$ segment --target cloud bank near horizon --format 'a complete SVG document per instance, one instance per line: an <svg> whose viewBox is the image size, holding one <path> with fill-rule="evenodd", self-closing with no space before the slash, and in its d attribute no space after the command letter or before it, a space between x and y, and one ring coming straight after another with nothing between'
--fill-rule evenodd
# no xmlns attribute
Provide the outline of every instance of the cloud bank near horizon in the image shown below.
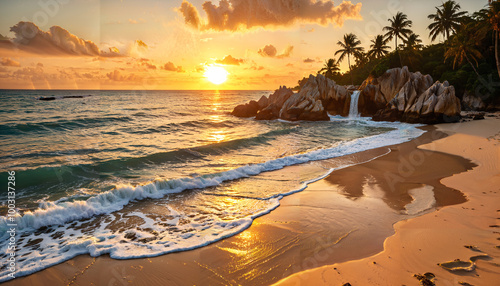
<svg viewBox="0 0 500 286"><path fill-rule="evenodd" d="M41 30L38 26L31 22L20 21L15 25L10 27L10 31L14 33L14 38L10 39L4 38L6 42L11 44L3 47L13 47L31 53L36 54L62 56L86 56L119 57L124 55L120 53L118 48L114 47L110 47L108 52L103 51L92 41L83 39L73 34L67 30L59 26L51 26L48 31ZM147 48L147 45L138 39L134 44L138 46Z"/></svg>
<svg viewBox="0 0 500 286"><path fill-rule="evenodd" d="M339 26L343 25L345 19L362 19L360 14L362 3L353 4L349 1L344 1L335 7L333 1L315 0L279 0L275 1L261 0L221 0L218 6L209 1L204 2L202 6L208 19L202 19L198 10L195 6L186 0L184 0L178 10L184 17L185 23L201 31L207 30L222 31L243 31L261 27L265 28L274 27L287 27L297 23L314 23L325 26L329 24L334 23Z"/></svg>

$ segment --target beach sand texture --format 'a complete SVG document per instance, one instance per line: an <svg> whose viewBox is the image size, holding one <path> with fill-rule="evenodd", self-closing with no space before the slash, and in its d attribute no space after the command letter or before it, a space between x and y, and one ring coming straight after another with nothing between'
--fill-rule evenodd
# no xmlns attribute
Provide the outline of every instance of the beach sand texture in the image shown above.
<svg viewBox="0 0 500 286"><path fill-rule="evenodd" d="M491 118L481 121L475 121L459 124L443 124L437 126L438 130L451 134L447 137L418 147L422 150L432 150L468 158L478 166L469 171L441 179L442 184L461 191L468 197L466 203L445 207L431 213L412 219L398 222L394 226L396 233L385 241L383 251L370 257L354 261L330 265L296 274L281 281L276 285L341 285L348 283L355 285L417 285L415 274L426 275L438 285L497 285L500 280L500 234L499 230L500 218L500 120Z"/></svg>

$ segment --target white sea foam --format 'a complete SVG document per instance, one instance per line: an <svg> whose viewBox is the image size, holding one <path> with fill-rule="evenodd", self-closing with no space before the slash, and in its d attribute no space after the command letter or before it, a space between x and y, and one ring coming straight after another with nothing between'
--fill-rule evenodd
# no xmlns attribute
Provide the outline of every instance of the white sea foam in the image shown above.
<svg viewBox="0 0 500 286"><path fill-rule="evenodd" d="M158 179L146 185L132 186L128 185L118 186L112 190L104 192L83 201L63 202L58 204L50 202L45 203L38 209L32 212L26 212L23 216L17 215L15 221L19 229L34 228L58 224L63 224L70 221L92 217L96 215L113 212L121 209L131 201L149 198L160 198L169 193L177 193L186 190L204 188L218 185L223 182L256 175L266 171L277 170L289 166L304 163L311 161L327 159L355 153L370 149L397 144L408 141L425 133L413 125L405 124L400 124L398 129L382 134L357 139L341 143L333 148L316 150L306 153L279 158L258 164L248 165L224 172L216 174L170 180ZM7 230L7 220L3 215L0 219L0 231Z"/></svg>
<svg viewBox="0 0 500 286"><path fill-rule="evenodd" d="M293 165L337 157L370 149L402 143L417 137L425 132L412 125L401 123L363 123L396 128L398 129L386 133L341 143L329 149L321 149L302 154L288 156L253 165L248 165L224 172L209 175L171 180L158 179L148 184L136 186L117 186L114 190L107 191L81 201L64 201L43 203L38 210L15 217L19 232L29 234L25 239L24 244L31 239L43 238L38 250L31 250L27 247L21 249L18 255L27 254L25 260L18 262L19 270L17 276L27 275L69 259L77 255L88 253L93 256L108 254L113 258L124 259L155 256L167 253L194 249L233 235L242 231L250 226L255 218L271 211L279 206L279 200L284 196L304 190L309 183L325 177L334 170L329 170L320 177L304 182L300 187L269 198L261 198L251 214L243 217L233 214L234 219L229 221L220 218L214 215L205 217L201 220L192 222L186 225L180 224L183 214L169 207L169 218L157 221L140 213L132 213L127 215L139 217L142 221L141 225L127 232L117 233L106 228L107 223L99 223L97 227L93 226L91 234L77 228L85 222L79 220L87 218L93 218L100 214L108 214L114 218L113 212L120 210L132 201L150 198L161 198L167 194L177 193L190 189L199 189L219 185L223 182L257 175L263 172L276 170ZM62 238L54 238L45 233L33 235L33 231L43 226L50 226L64 233ZM0 229L4 234L7 227L6 217L1 217ZM5 270L0 270L0 282L10 279ZM127 235L136 237L133 243L122 243ZM5 252L6 244L0 241L1 250ZM168 226L175 227L177 232L169 232ZM70 221L76 225L71 228L67 226ZM152 233L161 233L161 236L156 236ZM4 236L2 241L7 241Z"/></svg>

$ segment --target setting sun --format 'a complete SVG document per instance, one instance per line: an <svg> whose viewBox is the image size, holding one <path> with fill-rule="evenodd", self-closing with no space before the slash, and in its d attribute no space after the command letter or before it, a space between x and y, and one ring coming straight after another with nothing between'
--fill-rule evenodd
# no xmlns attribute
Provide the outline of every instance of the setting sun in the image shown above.
<svg viewBox="0 0 500 286"><path fill-rule="evenodd" d="M221 84L225 82L229 73L222 67L218 66L208 66L205 71L204 75L207 79L209 81L214 84Z"/></svg>

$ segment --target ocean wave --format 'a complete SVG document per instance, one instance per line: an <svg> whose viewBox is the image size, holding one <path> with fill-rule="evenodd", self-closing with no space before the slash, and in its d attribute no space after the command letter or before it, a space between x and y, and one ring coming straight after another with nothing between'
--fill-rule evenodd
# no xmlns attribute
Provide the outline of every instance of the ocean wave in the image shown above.
<svg viewBox="0 0 500 286"><path fill-rule="evenodd" d="M110 116L108 117L101 117L79 118L68 120L67 119L55 121L50 121L30 123L4 124L0 125L0 135L11 135L22 134L32 132L41 132L59 130L63 131L81 128L91 128L95 127L104 126L107 124L118 122L128 122L133 120L133 118L128 116Z"/></svg>
<svg viewBox="0 0 500 286"><path fill-rule="evenodd" d="M180 193L186 190L199 189L220 185L225 182L258 175L265 172L281 169L293 165L342 156L366 150L406 142L425 133L413 125L392 123L391 127L399 128L382 134L342 142L331 148L321 149L271 160L259 164L247 165L231 170L214 174L169 180L159 179L144 185L123 185L78 201L61 199L55 202L42 202L39 208L15 217L18 230L23 240L20 245L17 276L24 276L62 262L82 254L97 256L107 254L116 259L126 259L157 256L168 253L195 249L234 235L249 227L255 218L268 213L279 206L281 197L304 190L311 183L327 176L336 169L325 170L322 175L301 183L300 186L291 188L271 196L256 198L233 198L245 201L251 209L236 206L235 211L244 210L248 213L234 213L228 208L215 207L224 217L218 217L216 213L208 214L202 211L192 214L178 211L169 206L169 200L158 200L168 194ZM114 221L128 220L118 212L132 202L144 199L153 199L156 206L160 201L169 211L161 216L154 218L139 212L126 212L126 218L138 217L136 225L127 229L111 229L107 227ZM0 282L10 280L6 268L2 267L0 271ZM0 217L0 229L5 235L7 226L6 217ZM200 156L199 152L191 150L192 156ZM84 197L89 194L83 190ZM345 165L338 168L344 168L351 165ZM3 248L6 243L0 243ZM7 241L4 236L2 241Z"/></svg>
<svg viewBox="0 0 500 286"><path fill-rule="evenodd" d="M148 184L136 186L118 186L114 189L99 194L84 201L65 202L60 204L46 203L42 208L16 216L16 222L21 229L31 228L35 229L55 224L63 224L70 221L87 218L94 216L119 210L134 200L141 200L147 198L160 198L169 193L176 193L191 189L199 189L218 185L223 182L257 175L263 172L281 169L288 166L347 155L370 149L397 144L408 141L424 133L425 132L407 124L401 124L398 129L382 134L357 139L342 143L332 148L315 150L307 153L293 155L272 160L263 163L243 166L229 171L201 176L169 180L163 179L158 179ZM5 231L7 227L7 217L0 217L0 231Z"/></svg>

